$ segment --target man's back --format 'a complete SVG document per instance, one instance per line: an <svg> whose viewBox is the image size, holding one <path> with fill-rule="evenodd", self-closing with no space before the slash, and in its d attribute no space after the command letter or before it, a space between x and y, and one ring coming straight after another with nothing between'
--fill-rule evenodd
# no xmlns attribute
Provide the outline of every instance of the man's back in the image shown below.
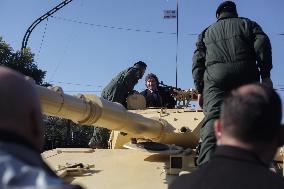
<svg viewBox="0 0 284 189"><path fill-rule="evenodd" d="M277 189L284 189L284 179L280 176L276 174L269 170L268 166L263 163L257 156L250 152L239 148L226 146L222 146L217 148L215 154L210 161L202 166L194 172L180 177L170 186L170 189L186 189L184 188L193 189L223 189L242 189L246 188L253 189L266 189L270 188Z"/></svg>
<svg viewBox="0 0 284 189"><path fill-rule="evenodd" d="M126 106L125 101L129 92L132 91L135 85L140 77L140 73L139 69L132 67L130 67L120 72L117 76L113 78L109 84L103 89L102 93L102 97L107 100L114 102L117 102L122 104Z"/></svg>
<svg viewBox="0 0 284 189"><path fill-rule="evenodd" d="M256 63L258 56L255 51L266 60L266 62L260 61L259 64L261 66L262 76L266 78L265 72L268 72L271 68L272 64L268 54L260 54L264 50L261 48L271 48L269 44L267 47L267 40L269 41L266 35L258 24L246 18L232 17L228 15L221 18L215 23L208 27L204 34L203 40L206 47L206 61L205 65L210 75L214 75L214 80L221 83L229 79L241 81L235 84L235 83L228 84L229 89L239 86L243 84L252 82L259 81L259 73ZM265 44L260 48L260 44Z"/></svg>
<svg viewBox="0 0 284 189"><path fill-rule="evenodd" d="M254 52L253 42L254 42L253 34L254 30L258 25L246 18L233 17L227 16L229 17L224 17L220 19L215 23L208 27L205 33L204 40L205 45L207 49L208 54L206 56L206 60L207 64L218 63L236 63L240 61L252 61L256 62L256 58Z"/></svg>
<svg viewBox="0 0 284 189"><path fill-rule="evenodd" d="M194 55L193 60L193 76L199 92L202 93L202 84L199 84L200 81L208 81L215 84L220 88L226 90L230 90L244 84L255 82L260 80L260 75L262 79L270 77L270 70L272 69L271 46L268 36L263 31L261 27L257 23L246 18L239 17L233 12L225 12L220 14L217 22L205 29L199 37L197 44L197 50Z"/></svg>

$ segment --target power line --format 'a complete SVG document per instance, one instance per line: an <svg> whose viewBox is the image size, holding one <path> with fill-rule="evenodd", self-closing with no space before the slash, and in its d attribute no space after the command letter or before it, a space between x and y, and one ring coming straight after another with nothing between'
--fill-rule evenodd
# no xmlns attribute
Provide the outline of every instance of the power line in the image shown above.
<svg viewBox="0 0 284 189"><path fill-rule="evenodd" d="M95 92L93 93L98 92L103 92L100 90L67 90L65 91L64 89L64 92L75 92L82 93Z"/></svg>
<svg viewBox="0 0 284 189"><path fill-rule="evenodd" d="M45 37L47 27L48 23L48 18L46 19L46 23L44 29L44 30L41 41L37 56L38 57L36 62L38 63L39 61L38 62L39 56L41 52Z"/></svg>
<svg viewBox="0 0 284 189"><path fill-rule="evenodd" d="M96 87L101 88L104 86L102 85L98 85L88 84L84 84L78 83L68 82L60 81L50 80L49 83L54 84L58 84L56 83L61 84L70 85L79 86L92 87ZM274 89L277 90L284 90L284 84L275 84L274 87L275 85Z"/></svg>
<svg viewBox="0 0 284 189"><path fill-rule="evenodd" d="M128 31L141 32L148 33L165 34L172 35L176 35L176 32L169 33L160 31L154 31L138 29L134 29L129 27L121 27L111 26L99 24L90 23L76 20L75 19L71 19L55 16L51 16L51 18L52 18L65 21L83 25L88 25L94 27L99 27L111 29L123 30ZM191 34L186 34L189 35L199 35L195 33L189 33Z"/></svg>
<svg viewBox="0 0 284 189"><path fill-rule="evenodd" d="M78 24L91 26L94 27L100 27L104 28L113 29L129 31L140 32L151 33L162 34L175 35L178 33L174 32L168 33L167 32L159 31L155 31L139 29L136 29L128 27L119 27L106 25L98 24L91 23L78 20L72 19L56 16L50 16L51 18L64 21ZM188 33L184 35L191 36L195 36L200 34L197 33ZM274 33L274 35L283 36L284 36L284 33Z"/></svg>
<svg viewBox="0 0 284 189"><path fill-rule="evenodd" d="M100 85L97 85L97 86L90 84L82 84L78 83L66 82L58 81L50 80L52 81L48 81L52 84L56 84L56 83L68 85L80 86L91 87L96 87L101 88L104 86Z"/></svg>
<svg viewBox="0 0 284 189"><path fill-rule="evenodd" d="M146 30L137 29L121 27L111 26L99 24L90 23L77 20L73 19L70 19L62 17L54 16L49 16L52 18L65 21L68 22L72 22L78 24L87 25L96 27L100 27L114 29L130 31L141 32L152 33L163 34L176 35L176 32L169 33L160 31L156 31ZM184 35L194 36L199 35L196 33L189 33L187 34ZM279 35L284 36L284 33L276 33L276 35Z"/></svg>
<svg viewBox="0 0 284 189"><path fill-rule="evenodd" d="M63 52L60 57L59 61L58 61L56 66L55 67L55 68L48 81L52 80L57 72L61 64L62 64L68 49L69 49L69 47L72 41L76 37L77 33L76 35L75 31L74 29L72 36L69 38L68 39L63 50Z"/></svg>

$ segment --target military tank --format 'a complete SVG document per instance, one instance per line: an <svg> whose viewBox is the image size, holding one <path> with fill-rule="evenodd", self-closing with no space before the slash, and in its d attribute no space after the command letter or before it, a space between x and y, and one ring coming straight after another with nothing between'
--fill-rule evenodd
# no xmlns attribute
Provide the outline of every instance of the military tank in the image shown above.
<svg viewBox="0 0 284 189"><path fill-rule="evenodd" d="M77 123L86 125L103 127L112 131L109 141L109 149L71 148L59 148L47 151L42 154L43 158L55 172L67 182L79 184L85 188L138 188L149 188L166 189L173 179L179 175L185 173L189 173L196 169L195 164L195 149L198 143L199 136L199 132L204 115L201 109L189 108L188 103L196 100L197 95L194 90L181 91L176 91L176 98L178 102L178 108L172 109L160 108L154 109L150 108L146 109L143 98L137 94L131 96L128 100L128 110L118 103L109 102L94 95L82 95L72 96L64 93L60 87L55 87L48 89L37 85L43 113L47 115L69 119ZM277 163L283 163L283 151L279 152L276 157Z"/></svg>

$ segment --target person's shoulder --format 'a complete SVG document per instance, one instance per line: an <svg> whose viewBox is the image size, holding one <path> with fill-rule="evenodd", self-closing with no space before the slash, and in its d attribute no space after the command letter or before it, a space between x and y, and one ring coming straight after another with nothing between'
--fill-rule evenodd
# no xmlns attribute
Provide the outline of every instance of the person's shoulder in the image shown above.
<svg viewBox="0 0 284 189"><path fill-rule="evenodd" d="M202 184L204 180L208 179L208 174L209 176L212 174L208 173L212 170L212 165L208 163L205 164L201 166L197 169L190 173L182 175L176 178L170 185L169 189L179 189L196 188L200 188L200 184Z"/></svg>
<svg viewBox="0 0 284 189"><path fill-rule="evenodd" d="M190 175L193 173L188 173L190 174L187 174L179 176L174 180L173 181L171 184L170 182L169 189L185 189L190 187L191 179L192 176Z"/></svg>
<svg viewBox="0 0 284 189"><path fill-rule="evenodd" d="M164 92L165 91L165 87L159 85L158 87L157 85L157 90L160 92Z"/></svg>
<svg viewBox="0 0 284 189"><path fill-rule="evenodd" d="M206 179L202 173L203 172L198 170L200 169L193 171L192 173L186 174L179 176L169 185L169 189L180 189L195 188L199 188L198 185L205 179L206 181Z"/></svg>
<svg viewBox="0 0 284 189"><path fill-rule="evenodd" d="M46 189L50 188L54 189L58 188L69 189L81 189L80 185L71 185L66 183L58 177L51 175L42 168L33 165L29 165L24 162L20 160L16 157L4 151L0 150L0 179L2 182L5 177L5 183L1 182L0 183L1 186L7 188L29 188L33 189L46 188Z"/></svg>
<svg viewBox="0 0 284 189"><path fill-rule="evenodd" d="M138 81L140 79L141 73L141 71L137 68L135 67L131 67L127 69L124 75L124 80L128 81L132 81L132 80L134 81Z"/></svg>
<svg viewBox="0 0 284 189"><path fill-rule="evenodd" d="M259 26L259 24L255 21L245 17L237 17L244 22L245 22L251 25L252 26Z"/></svg>
<svg viewBox="0 0 284 189"><path fill-rule="evenodd" d="M199 33L198 38L200 40L202 40L204 37L207 30L213 26L214 26L215 23L214 23L210 25L209 26L202 30L203 31Z"/></svg>
<svg viewBox="0 0 284 189"><path fill-rule="evenodd" d="M125 68L125 72L128 74L132 74L135 75L141 72L140 71L138 68L134 67L130 67L126 69Z"/></svg>
<svg viewBox="0 0 284 189"><path fill-rule="evenodd" d="M144 90L139 93L144 96L148 95L147 94L147 89Z"/></svg>
<svg viewBox="0 0 284 189"><path fill-rule="evenodd" d="M238 19L243 20L249 22L256 22L246 17L238 17Z"/></svg>
<svg viewBox="0 0 284 189"><path fill-rule="evenodd" d="M279 188L281 185L281 188L284 188L284 178L280 175L276 173L275 172L268 169L267 169L263 171L262 172L262 176L264 180L267 184L271 186L271 188Z"/></svg>
<svg viewBox="0 0 284 189"><path fill-rule="evenodd" d="M124 70L127 71L140 70L138 68L134 67L129 67Z"/></svg>
<svg viewBox="0 0 284 189"><path fill-rule="evenodd" d="M254 169L256 170L250 172L252 173L250 174L255 175L250 178L254 181L251 182L257 182L257 183L265 188L275 188L280 189L284 188L284 179L281 175L277 174L276 173L272 171L267 168L262 170L260 170Z"/></svg>
<svg viewBox="0 0 284 189"><path fill-rule="evenodd" d="M6 165L13 162L15 159L13 156L6 152L2 150L0 150L0 167L7 167Z"/></svg>
<svg viewBox="0 0 284 189"><path fill-rule="evenodd" d="M120 72L119 73L118 75L124 74L132 70L133 67L129 67L125 69Z"/></svg>

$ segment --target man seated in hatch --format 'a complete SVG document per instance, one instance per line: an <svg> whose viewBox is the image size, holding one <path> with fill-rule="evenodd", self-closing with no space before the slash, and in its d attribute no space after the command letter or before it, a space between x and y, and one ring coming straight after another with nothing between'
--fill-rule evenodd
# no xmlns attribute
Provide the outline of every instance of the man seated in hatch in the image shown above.
<svg viewBox="0 0 284 189"><path fill-rule="evenodd" d="M147 88L148 89L146 89L139 94L141 94L145 97L146 101L146 107L161 107L162 105L162 98L160 94L159 93L158 89L159 81L156 75L152 73L151 73L147 75L145 79L145 84Z"/></svg>
<svg viewBox="0 0 284 189"><path fill-rule="evenodd" d="M147 88L148 89L146 89L139 94L141 94L145 97L146 101L146 107L161 107L174 108L176 103L174 99L171 95L169 91L168 91L163 87L159 86L159 80L157 76L155 74L151 73L147 75L145 79L145 84Z"/></svg>

